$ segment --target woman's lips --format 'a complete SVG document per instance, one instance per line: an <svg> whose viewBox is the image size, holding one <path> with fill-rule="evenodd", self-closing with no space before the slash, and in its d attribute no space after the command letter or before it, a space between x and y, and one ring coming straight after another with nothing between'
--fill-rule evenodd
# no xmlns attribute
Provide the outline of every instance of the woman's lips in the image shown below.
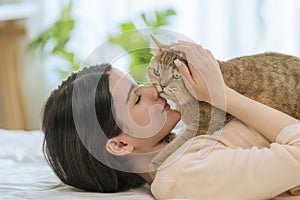
<svg viewBox="0 0 300 200"><path fill-rule="evenodd" d="M167 102L164 107L165 112L166 111L170 110L170 106Z"/></svg>

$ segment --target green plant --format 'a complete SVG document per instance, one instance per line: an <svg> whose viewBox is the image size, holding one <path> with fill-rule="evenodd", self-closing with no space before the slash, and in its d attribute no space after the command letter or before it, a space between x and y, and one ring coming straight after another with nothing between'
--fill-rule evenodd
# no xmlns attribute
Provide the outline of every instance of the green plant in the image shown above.
<svg viewBox="0 0 300 200"><path fill-rule="evenodd" d="M131 62L129 67L129 71L135 80L142 83L146 82L146 66L149 62L152 56L150 47L149 34L146 35L142 32L137 29L135 23L131 21L123 23L119 25L119 33L115 34L117 36L109 36L109 42L115 45L119 45L119 46L123 47L130 57ZM154 18L150 18L153 14L153 13L144 13L140 14L141 17L146 27L151 28L155 28L162 27L169 24L170 17L176 15L176 12L172 9L168 9L163 11L155 11L154 14Z"/></svg>
<svg viewBox="0 0 300 200"><path fill-rule="evenodd" d="M61 9L61 14L58 20L45 30L40 33L33 41L29 43L28 49L32 54L41 52L43 57L53 56L57 56L67 62L67 66L65 67L56 68L57 71L62 79L66 78L71 72L80 70L81 66L74 53L68 49L68 42L70 41L71 35L74 29L75 23L74 19L71 14L73 2L73 0L70 0L68 4ZM146 78L146 66L149 62L152 55L149 46L149 35L145 35L137 29L135 23L130 21L129 22L125 22L119 25L120 31L116 35L118 36L109 36L108 38L110 43L121 46L127 51L130 56L131 62L129 70L135 79L140 82L144 82ZM172 9L168 9L164 11L155 11L151 13L142 13L140 16L146 27L153 28L161 27L169 24L169 18L177 13ZM131 37L140 38L132 42ZM154 18L149 17L154 14Z"/></svg>
<svg viewBox="0 0 300 200"><path fill-rule="evenodd" d="M66 68L58 68L56 69L62 78L66 78L72 71L76 71L80 69L80 63L75 57L74 53L68 49L67 45L70 39L73 30L75 25L75 22L71 14L73 1L70 0L68 4L61 9L61 13L59 19L52 25L47 29L43 31L31 42L29 44L28 48L29 52L34 53L41 52L43 57L50 56L57 56L61 58L67 62Z"/></svg>

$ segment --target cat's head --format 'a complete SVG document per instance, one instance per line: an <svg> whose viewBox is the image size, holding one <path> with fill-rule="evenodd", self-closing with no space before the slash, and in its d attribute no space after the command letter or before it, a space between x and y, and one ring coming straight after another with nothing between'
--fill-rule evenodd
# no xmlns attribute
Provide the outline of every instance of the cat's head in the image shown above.
<svg viewBox="0 0 300 200"><path fill-rule="evenodd" d="M184 53L175 51L170 49L171 45L161 44L157 39L152 36L152 38L157 47L157 49L153 51L153 56L147 68L148 76L150 81L157 89L162 97L172 100L175 104L183 104L190 100L191 97L185 86L181 76L176 67L174 63L174 60L178 59L182 61L188 66Z"/></svg>

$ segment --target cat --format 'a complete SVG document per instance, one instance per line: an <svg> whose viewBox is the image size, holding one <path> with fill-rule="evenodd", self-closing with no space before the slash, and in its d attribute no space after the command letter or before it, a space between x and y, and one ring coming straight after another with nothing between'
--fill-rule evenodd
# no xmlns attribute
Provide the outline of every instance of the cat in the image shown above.
<svg viewBox="0 0 300 200"><path fill-rule="evenodd" d="M300 58L294 56L271 52L267 52L259 54L235 58L227 61L218 61L226 85L243 95L286 113L300 120ZM151 36L158 49L154 52L147 69L149 80L157 89L161 96L174 102L177 108L181 113L181 119L186 125L184 132L177 136L159 153L155 156L150 165L151 177L155 172L165 159L184 143L189 139L197 135L207 134L211 134L220 129L235 117L229 114L212 106L205 102L196 101L194 97L188 91L173 61L178 59L184 62L188 66L184 53L174 51L170 49L170 45L160 43L155 37Z"/></svg>

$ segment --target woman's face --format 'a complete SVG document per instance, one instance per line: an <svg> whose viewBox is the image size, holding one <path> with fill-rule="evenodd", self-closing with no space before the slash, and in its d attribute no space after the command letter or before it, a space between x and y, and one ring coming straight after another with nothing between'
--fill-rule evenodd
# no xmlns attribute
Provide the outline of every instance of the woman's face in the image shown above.
<svg viewBox="0 0 300 200"><path fill-rule="evenodd" d="M113 68L110 72L110 78L109 82L115 110L115 118L124 133L131 135L133 137L154 142L163 139L175 126L180 119L180 114L177 110L172 110L164 98L160 97L158 92L154 86L143 86L137 85L130 75L121 72Z"/></svg>

